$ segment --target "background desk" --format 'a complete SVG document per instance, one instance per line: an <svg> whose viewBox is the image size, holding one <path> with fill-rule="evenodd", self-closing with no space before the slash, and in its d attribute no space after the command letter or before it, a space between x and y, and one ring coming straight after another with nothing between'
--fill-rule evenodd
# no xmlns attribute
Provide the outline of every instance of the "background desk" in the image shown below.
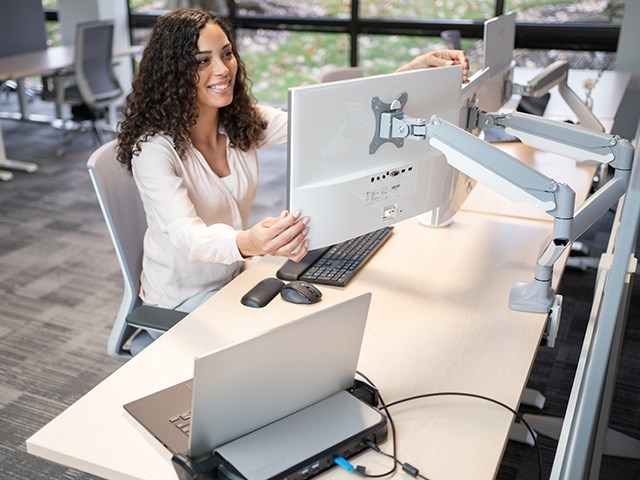
<svg viewBox="0 0 640 480"><path fill-rule="evenodd" d="M41 75L60 70L72 68L75 60L75 46L60 46L58 47L51 47L44 50L0 58L0 82L12 79L17 81L18 87L19 112L11 112L0 116L0 118L6 118L50 123L54 119L40 116L31 116L29 113L22 80L27 77ZM7 159L1 129L0 132L0 167L15 169L31 172L37 171L37 165L33 163ZM142 46L134 46L114 51L114 57L132 55L138 53L142 50ZM9 172L0 170L0 180L9 180L13 175ZM56 117L61 117L61 106L56 104Z"/></svg>
<svg viewBox="0 0 640 480"><path fill-rule="evenodd" d="M583 101L587 95L583 85L586 80L597 81L592 93L593 104L592 109L593 113L603 124L609 132L631 77L630 73L613 70L607 70L600 73L596 70L576 69L570 69L567 78L568 85ZM561 121L570 120L576 122L577 118L569 109L566 103L557 92L557 86L551 90L552 94L545 111L544 117ZM513 79L516 83L524 84L541 72L543 68L515 67Z"/></svg>
<svg viewBox="0 0 640 480"><path fill-rule="evenodd" d="M70 67L74 64L74 47L54 47L43 50L0 58L0 82L12 79L17 80L17 91L20 111L16 114L4 115L2 117L28 120L27 104L22 79L31 76L38 75ZM33 172L37 170L37 165L33 163L7 159L2 137L2 133L0 129L0 168L2 167ZM10 180L13 175L6 171L0 171L0 180Z"/></svg>
<svg viewBox="0 0 640 480"><path fill-rule="evenodd" d="M18 81L18 90L20 110L19 114L8 116L8 118L14 118L24 120L30 120L24 95L24 91L21 86L21 80L27 77L40 75L61 70L73 68L75 57L75 46L58 46L56 47L50 47L44 50L6 57L0 58L0 81L12 79ZM126 48L114 50L113 55L115 57L134 55L142 51L143 46L131 46Z"/></svg>
<svg viewBox="0 0 640 480"><path fill-rule="evenodd" d="M261 279L273 275L282 261L268 257L251 263L250 268L155 343L26 441L30 453L108 478L129 479L175 479L168 452L123 411L122 404L192 376L193 358L196 354L242 339L320 308L326 307L365 291L374 292L359 367L377 384L387 402L415 394L444 391L478 392L517 407L544 327L546 316L509 311L506 300L513 282L531 279L538 246L550 231L548 223L461 212L449 229L426 229L412 219L397 225L394 235L346 289L322 287L324 298L318 305L306 306L287 304L278 297L264 309L250 309L239 304L240 296ZM415 402L392 409L397 426L400 458L417 466L431 479L489 479L495 476L512 422L512 414L495 405L474 399L445 397ZM387 468L388 460L371 452L358 460L375 472ZM326 475L346 478L346 473L334 469Z"/></svg>

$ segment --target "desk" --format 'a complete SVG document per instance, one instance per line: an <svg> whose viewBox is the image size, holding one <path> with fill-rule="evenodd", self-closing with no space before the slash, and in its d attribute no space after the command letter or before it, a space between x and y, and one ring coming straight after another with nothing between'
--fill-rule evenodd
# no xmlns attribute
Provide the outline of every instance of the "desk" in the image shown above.
<svg viewBox="0 0 640 480"><path fill-rule="evenodd" d="M237 341L364 292L374 293L358 368L375 382L387 402L423 393L453 391L483 394L517 409L546 323L546 315L511 311L508 307L508 296L514 282L531 280L540 245L551 233L551 223L520 216L462 210L447 229L423 228L414 218L397 224L392 237L346 288L322 286L323 299L319 304L306 306L287 304L278 297L263 309L251 309L240 305L239 298L262 278L273 276L283 260L267 257L252 261L243 273L139 355L127 363L26 441L29 453L107 478L124 479L176 480L171 464L169 452L124 411L123 404L192 377L194 356ZM422 473L432 479L494 479L512 426L512 414L494 404L470 398L439 397L396 406L391 410L397 427L399 458L420 468ZM388 470L389 460L371 451L357 458L372 473ZM575 187L582 202L592 179L584 175ZM333 469L322 476L338 480L351 478L345 471ZM556 289L567 256L556 264L553 285ZM550 176L558 176L557 162L549 161ZM383 450L392 448L388 441Z"/></svg>
<svg viewBox="0 0 640 480"><path fill-rule="evenodd" d="M59 70L72 68L75 60L75 46L70 46L49 47L45 50L0 58L0 81L5 81L11 79L17 80L20 112L14 115L5 116L5 118L24 120L43 121L40 117L32 117L28 114L22 79L31 76L40 75ZM32 172L37 171L37 164L7 159L0 129L0 168L4 167ZM114 51L114 57L136 54L142 50L142 46L134 46ZM12 176L10 172L0 170L0 180L9 180ZM43 120L49 122L51 118Z"/></svg>
<svg viewBox="0 0 640 480"><path fill-rule="evenodd" d="M263 309L251 309L240 305L239 297L262 278L274 275L282 260L267 257L251 263L247 270L170 331L26 441L30 453L111 479L175 479L168 452L123 411L122 404L192 376L193 355L230 343L366 291L374 292L358 368L376 382L387 402L414 394L443 391L466 391L490 396L515 408L519 402L547 318L543 315L510 311L506 301L513 282L531 279L538 247L550 230L547 223L464 212L460 213L448 229L425 229L413 219L397 224L394 235L345 289L322 286L324 297L319 304L309 306L291 305L277 298ZM511 413L488 402L462 398L436 398L393 408L393 415L398 428L399 456L422 469L427 476L438 479L487 479L495 477L512 422ZM373 472L386 468L387 460L371 451L358 459ZM347 474L335 469L327 473L331 478L347 478Z"/></svg>
<svg viewBox="0 0 640 480"><path fill-rule="evenodd" d="M14 118L23 119L28 119L27 106L22 78L54 71L72 66L74 61L74 47L52 47L45 50L0 58L0 81L14 79L18 80L18 96L20 108L20 114ZM1 129L0 131L0 167L15 169L30 172L36 171L38 166L34 163L7 159ZM0 171L0 179L9 180L13 176L10 172Z"/></svg>

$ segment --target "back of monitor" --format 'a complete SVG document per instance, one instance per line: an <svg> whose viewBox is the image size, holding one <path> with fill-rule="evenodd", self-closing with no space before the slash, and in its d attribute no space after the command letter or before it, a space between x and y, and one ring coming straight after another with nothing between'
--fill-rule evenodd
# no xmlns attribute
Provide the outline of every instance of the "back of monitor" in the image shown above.
<svg viewBox="0 0 640 480"><path fill-rule="evenodd" d="M310 249L331 245L423 213L446 203L451 197L451 177L453 170L442 154L425 141L405 139L402 146L387 141L372 151L371 146L377 134L374 99L390 104L406 93L407 97L403 112L410 117L428 119L434 114L454 123L458 123L461 69L457 66L434 69L426 69L289 89L289 208L300 210L311 218L309 235Z"/></svg>
<svg viewBox="0 0 640 480"><path fill-rule="evenodd" d="M488 77L478 94L479 107L484 110L490 112L498 111L509 99L511 95L509 84L512 78L513 62L513 52L515 40L515 26L516 16L515 12L510 12L488 20L484 23L484 46L483 65L488 71Z"/></svg>

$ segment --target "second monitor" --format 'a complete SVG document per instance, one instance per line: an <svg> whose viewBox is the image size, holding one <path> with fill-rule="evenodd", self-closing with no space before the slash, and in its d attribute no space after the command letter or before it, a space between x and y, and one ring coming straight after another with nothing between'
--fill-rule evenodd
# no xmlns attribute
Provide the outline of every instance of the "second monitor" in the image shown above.
<svg viewBox="0 0 640 480"><path fill-rule="evenodd" d="M448 164L443 154L424 141L414 141L409 138L416 132L408 132L401 149L394 141L376 140L380 119L376 114L376 104L402 105L402 110L408 117L428 119L435 114L454 123L458 123L461 79L461 67L454 67L418 70L289 89L288 205L291 210L298 209L311 218L308 248L314 249L334 244L429 211L449 201L451 196L451 176L455 169Z"/></svg>

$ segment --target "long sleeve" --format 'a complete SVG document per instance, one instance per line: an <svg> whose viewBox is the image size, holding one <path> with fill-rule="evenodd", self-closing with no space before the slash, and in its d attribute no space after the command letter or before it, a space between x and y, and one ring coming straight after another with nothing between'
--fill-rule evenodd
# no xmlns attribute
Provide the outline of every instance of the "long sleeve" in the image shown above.
<svg viewBox="0 0 640 480"><path fill-rule="evenodd" d="M218 178L209 171L207 166L182 166L167 138L147 143L140 155L133 161L133 172L144 203L149 225L160 234L168 236L173 247L190 260L227 263L232 263L243 259L234 242L238 232L243 226L238 214L236 203L231 194ZM191 152L187 162L197 163L199 159Z"/></svg>
<svg viewBox="0 0 640 480"><path fill-rule="evenodd" d="M180 159L169 136L156 135L142 144L140 153L133 159L132 170L146 212L148 228L145 238L140 297L147 302L169 308L173 308L194 295L207 291L218 290L232 279L241 269L244 261L235 241L239 231L246 229L258 182L258 157L255 148L245 152L227 145L227 158L231 174L222 180L213 172L203 156L193 146L188 148L184 159ZM260 147L284 143L287 138L287 113L270 107L258 107L268 124Z"/></svg>

